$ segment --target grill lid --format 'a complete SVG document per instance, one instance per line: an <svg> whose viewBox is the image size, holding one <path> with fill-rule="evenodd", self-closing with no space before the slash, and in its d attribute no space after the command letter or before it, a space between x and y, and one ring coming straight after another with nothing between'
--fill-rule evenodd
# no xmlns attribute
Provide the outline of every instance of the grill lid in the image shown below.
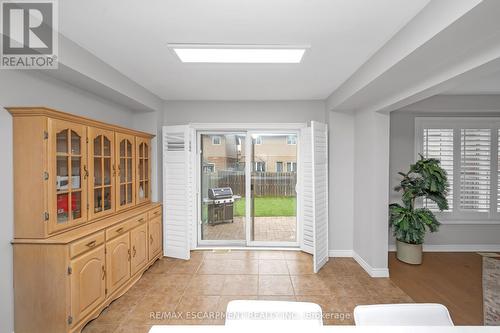
<svg viewBox="0 0 500 333"><path fill-rule="evenodd" d="M233 192L231 188L229 187L223 187L221 188L212 188L208 189L208 197L211 199L217 199L230 198L233 196Z"/></svg>

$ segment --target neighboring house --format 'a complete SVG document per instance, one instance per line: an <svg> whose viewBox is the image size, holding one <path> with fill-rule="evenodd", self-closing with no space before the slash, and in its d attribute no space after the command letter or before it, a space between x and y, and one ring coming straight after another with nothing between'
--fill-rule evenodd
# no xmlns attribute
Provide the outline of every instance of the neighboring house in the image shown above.
<svg viewBox="0 0 500 333"><path fill-rule="evenodd" d="M284 135L274 136L268 135L266 136L260 136L254 139L254 170L260 172L297 172L297 139L296 135ZM226 135L202 135L203 172L213 172L223 170L243 170L245 165L245 146L244 137L231 134Z"/></svg>

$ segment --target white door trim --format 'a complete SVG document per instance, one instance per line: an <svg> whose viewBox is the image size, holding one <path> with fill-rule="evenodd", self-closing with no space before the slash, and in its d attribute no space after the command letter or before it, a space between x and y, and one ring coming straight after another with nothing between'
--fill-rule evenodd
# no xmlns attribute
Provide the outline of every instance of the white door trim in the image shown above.
<svg viewBox="0 0 500 333"><path fill-rule="evenodd" d="M189 127L195 131L194 149L190 150L196 165L193 169L195 173L194 177L197 203L193 205L194 215L192 230L196 231L196 235L192 235L193 242L190 247L193 249L200 247L241 246L292 247L299 247L300 243L301 217L301 205L299 204L300 186L299 174L297 177L297 227L296 242L268 242L244 241L235 240L227 241L201 240L201 214L200 185L201 159L200 161L201 134L218 134L222 133L246 134L247 138L245 144L246 162L250 157L251 140L248 140L252 133L256 133L263 134L267 133L271 134L288 133L297 135L297 167L301 167L301 158L300 154L301 140L301 129L307 127L307 123L199 123L190 123ZM250 241L251 229L252 226L249 220L250 214L250 196L246 194L246 239ZM246 181L246 193L250 193L251 179L251 163L245 163Z"/></svg>

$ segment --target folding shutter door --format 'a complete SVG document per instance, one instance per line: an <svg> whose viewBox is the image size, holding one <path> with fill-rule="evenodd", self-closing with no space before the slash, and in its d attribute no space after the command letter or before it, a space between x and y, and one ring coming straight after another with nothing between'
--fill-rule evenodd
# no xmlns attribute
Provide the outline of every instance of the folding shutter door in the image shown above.
<svg viewBox="0 0 500 333"><path fill-rule="evenodd" d="M299 168L300 178L299 176L300 186L299 188L302 226L300 244L301 250L308 253L313 254L314 250L314 237L313 233L314 225L314 219L313 209L314 205L313 200L313 171L312 148L312 134L311 127L301 129L301 144L300 148L301 154L301 168Z"/></svg>
<svg viewBox="0 0 500 333"><path fill-rule="evenodd" d="M314 271L316 274L328 260L328 168L328 147L327 124L311 121L312 163L312 178L313 222L313 229L314 249L313 253L314 267Z"/></svg>
<svg viewBox="0 0 500 333"><path fill-rule="evenodd" d="M190 131L189 126L163 126L163 195L164 229L163 235L164 243L164 255L175 258L186 259L190 259L190 231L192 227L194 198L192 173L192 165L190 150Z"/></svg>

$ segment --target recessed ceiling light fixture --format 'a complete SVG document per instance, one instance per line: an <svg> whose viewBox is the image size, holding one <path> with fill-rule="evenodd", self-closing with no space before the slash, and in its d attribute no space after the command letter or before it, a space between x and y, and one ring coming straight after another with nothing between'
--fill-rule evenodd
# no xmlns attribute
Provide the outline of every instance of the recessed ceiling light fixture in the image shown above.
<svg viewBox="0 0 500 333"><path fill-rule="evenodd" d="M300 63L306 50L310 46L284 45L239 45L217 44L168 44L168 47L172 49L178 57L184 63L258 63L263 64L267 63L271 64L282 63Z"/></svg>

